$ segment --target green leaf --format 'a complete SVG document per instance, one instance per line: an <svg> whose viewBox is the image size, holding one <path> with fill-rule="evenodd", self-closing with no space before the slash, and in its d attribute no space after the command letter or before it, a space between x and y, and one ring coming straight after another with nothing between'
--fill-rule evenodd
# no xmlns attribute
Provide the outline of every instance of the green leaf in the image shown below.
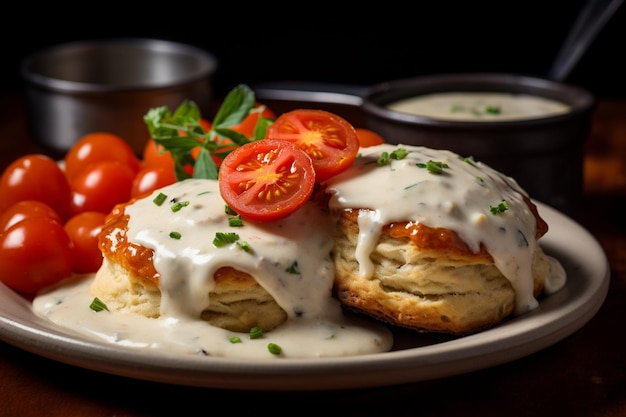
<svg viewBox="0 0 626 417"><path fill-rule="evenodd" d="M274 120L262 117L259 117L259 118L255 127L254 134L254 140L259 140L265 138L268 127L272 124Z"/></svg>
<svg viewBox="0 0 626 417"><path fill-rule="evenodd" d="M218 177L218 169L216 164L208 150L202 147L195 162L193 176L194 178L217 179Z"/></svg>
<svg viewBox="0 0 626 417"><path fill-rule="evenodd" d="M240 84L229 92L213 120L213 126L216 128L232 126L242 122L256 103L254 92L246 85Z"/></svg>
<svg viewBox="0 0 626 417"><path fill-rule="evenodd" d="M250 140L244 135L239 132L226 128L215 127L214 130L220 137L231 139L236 145L241 146L250 142Z"/></svg>
<svg viewBox="0 0 626 417"><path fill-rule="evenodd" d="M176 179L180 181L191 177L188 171L188 166L194 166L193 178L218 179L218 168L212 156L224 159L235 147L244 145L253 140L263 139L271 120L260 118L255 129L254 138L248 138L244 135L228 128L242 122L256 106L255 93L247 86L242 83L229 92L212 121L210 130L206 131L201 123L202 117L201 112L196 103L190 100L185 100L172 112L166 107L158 107L149 110L144 117L144 121L152 138L158 145L162 146L165 152L169 152L174 162L174 168ZM201 149L197 158L192 157L192 153L197 147Z"/></svg>

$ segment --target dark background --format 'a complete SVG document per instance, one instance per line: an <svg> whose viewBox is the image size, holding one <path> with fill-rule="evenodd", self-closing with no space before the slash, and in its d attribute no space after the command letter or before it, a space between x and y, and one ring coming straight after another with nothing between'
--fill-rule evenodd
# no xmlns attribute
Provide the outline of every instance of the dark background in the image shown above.
<svg viewBox="0 0 626 417"><path fill-rule="evenodd" d="M0 34L3 45L1 56L0 91L19 91L23 88L18 65L24 57L42 48L69 41L111 37L147 37L177 41L201 47L215 54L221 64L214 80L217 94L224 94L237 84L276 80L307 80L346 84L371 85L387 80L437 73L490 71L515 73L542 77L546 76L557 53L585 0L555 2L548 0L542 2L453 2L375 3L375 7L366 7L364 2L359 2L346 12L337 12L338 4L308 3L293 3L289 6L258 3L211 3L149 4L132 13L118 5L101 2L66 10L58 3L34 7L31 3L12 5L14 11L4 14ZM621 6L565 81L589 89L599 97L626 96L625 70L626 10Z"/></svg>

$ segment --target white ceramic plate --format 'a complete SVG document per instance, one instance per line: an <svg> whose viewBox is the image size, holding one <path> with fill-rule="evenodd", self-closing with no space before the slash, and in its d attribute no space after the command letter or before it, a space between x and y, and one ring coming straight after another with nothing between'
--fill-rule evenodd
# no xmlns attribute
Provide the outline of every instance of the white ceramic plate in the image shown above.
<svg viewBox="0 0 626 417"><path fill-rule="evenodd" d="M30 303L0 283L0 339L23 349L54 360L89 369L134 378L182 385L232 389L273 390L304 390L372 387L421 381L470 372L508 362L544 349L577 331L593 317L604 302L609 286L609 267L605 253L592 235L573 220L553 209L538 203L539 210L550 226L550 230L541 242L546 252L560 260L568 274L568 282L562 290L540 301L539 307L530 313L511 319L492 329L473 335L457 338L438 335L421 334L405 330L394 330L395 346L391 352L339 358L269 360L265 361L176 355L117 346L88 340L38 317L32 312Z"/></svg>

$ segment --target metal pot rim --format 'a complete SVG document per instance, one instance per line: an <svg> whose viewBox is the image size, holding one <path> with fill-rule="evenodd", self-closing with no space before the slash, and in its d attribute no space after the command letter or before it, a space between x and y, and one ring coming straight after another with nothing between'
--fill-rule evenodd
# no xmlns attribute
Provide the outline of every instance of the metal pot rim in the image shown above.
<svg viewBox="0 0 626 417"><path fill-rule="evenodd" d="M218 64L217 58L207 51L190 45L165 40L145 38L111 38L70 42L53 46L36 52L26 57L22 62L20 68L21 76L30 86L63 93L95 93L143 90L165 89L187 84L209 77L216 71ZM134 52L159 55L165 58L169 56L179 59L186 58L190 60L191 64L184 72L155 79L147 77L140 80L113 84L63 78L46 70L60 56L65 56L73 59L80 54L88 58L93 58L95 51L105 51L109 54L115 48L120 48ZM127 65L124 61L120 65Z"/></svg>

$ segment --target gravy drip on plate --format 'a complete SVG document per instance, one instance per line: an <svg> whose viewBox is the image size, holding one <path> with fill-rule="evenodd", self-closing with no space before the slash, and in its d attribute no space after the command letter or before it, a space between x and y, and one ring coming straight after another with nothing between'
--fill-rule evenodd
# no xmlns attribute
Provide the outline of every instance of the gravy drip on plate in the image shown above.
<svg viewBox="0 0 626 417"><path fill-rule="evenodd" d="M143 316L103 311L97 313L88 309L93 297L88 294L88 279L65 285L37 297L33 307L40 314L65 327L118 344L220 356L272 358L266 346L270 342L280 345L285 357L317 357L355 355L390 350L392 342L390 332L380 325L343 316L339 302L331 296L335 269L329 255L333 245L330 217L314 203L309 203L292 215L279 221L263 223L244 222L242 227L229 226L229 215L220 196L217 181L190 179L173 184L127 206L125 210L129 216L127 240L154 249L154 266L160 275L161 315L158 319L149 319ZM212 326L199 318L210 301L208 295L214 285L214 273L222 266L229 266L252 275L288 314L287 322L264 335L262 339L249 339L248 334L239 334ZM240 239L219 248L213 242L217 233L236 233ZM160 206L152 201L159 192L167 195L167 201ZM180 210L172 211L173 202L183 203ZM242 342L233 344L228 339L238 335ZM252 249L246 252L241 245L244 241ZM179 233L180 238L170 237L171 232Z"/></svg>
<svg viewBox="0 0 626 417"><path fill-rule="evenodd" d="M525 193L514 180L477 161L466 160L453 152L414 146L385 144L361 149L361 157L357 159L351 169L327 181L326 185L331 197L329 202L331 210L360 209L358 219L359 231L356 258L359 262L359 273L368 278L374 272L370 254L378 240L384 225L396 222L417 222L433 228L440 227L455 231L473 252L478 252L482 243L494 259L495 265L510 282L516 294L515 314L521 314L537 307L538 303L533 294L532 260L536 245L536 219L524 200ZM546 292L558 291L565 283L565 272L555 259L550 258L555 274L547 279ZM429 161L446 165L440 174L431 173L426 167ZM402 159L394 159L392 153L399 149L405 149L409 153ZM509 208L499 213L492 213L492 207L496 207L504 200ZM376 163L384 152L390 156L388 164L380 165Z"/></svg>
<svg viewBox="0 0 626 417"><path fill-rule="evenodd" d="M485 122L496 121L508 121L547 117L558 115L568 112L570 108L567 104L542 97L523 94L496 93L445 92L441 93L422 95L401 100L387 105L389 109L394 111L437 119L448 120Z"/></svg>

